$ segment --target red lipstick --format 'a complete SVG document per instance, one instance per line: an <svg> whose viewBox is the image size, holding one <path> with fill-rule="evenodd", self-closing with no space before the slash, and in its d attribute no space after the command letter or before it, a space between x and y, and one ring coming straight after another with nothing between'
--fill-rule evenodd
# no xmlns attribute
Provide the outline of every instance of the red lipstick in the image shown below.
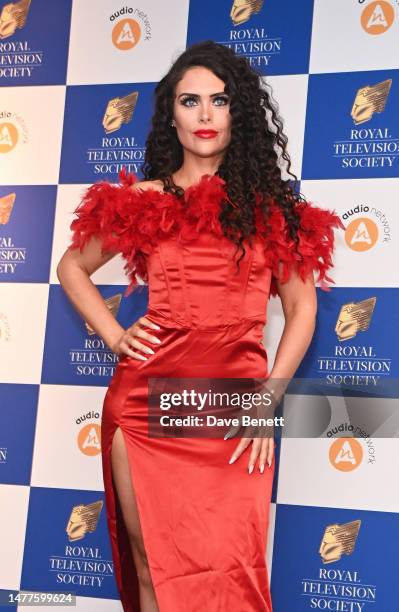
<svg viewBox="0 0 399 612"><path fill-rule="evenodd" d="M208 129L202 129L194 132L195 135L201 138L209 139L210 138L214 138L217 134L218 132L214 130Z"/></svg>

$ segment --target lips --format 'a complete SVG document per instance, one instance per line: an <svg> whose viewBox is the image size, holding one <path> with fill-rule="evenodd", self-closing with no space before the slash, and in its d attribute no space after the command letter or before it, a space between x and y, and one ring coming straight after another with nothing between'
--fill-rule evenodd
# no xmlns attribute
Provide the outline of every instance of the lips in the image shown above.
<svg viewBox="0 0 399 612"><path fill-rule="evenodd" d="M217 135L218 132L214 130L199 130L193 133L200 138L206 138L204 139L213 138Z"/></svg>

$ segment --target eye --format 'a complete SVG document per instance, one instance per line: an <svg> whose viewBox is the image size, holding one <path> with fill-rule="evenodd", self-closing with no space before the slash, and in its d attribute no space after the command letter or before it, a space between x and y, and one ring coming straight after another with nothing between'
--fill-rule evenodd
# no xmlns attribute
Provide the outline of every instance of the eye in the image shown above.
<svg viewBox="0 0 399 612"><path fill-rule="evenodd" d="M185 106L190 107L194 105L191 103L196 103L197 99L193 96L187 96L182 98L181 97L180 103Z"/></svg>
<svg viewBox="0 0 399 612"><path fill-rule="evenodd" d="M213 101L216 106L221 106L226 105L229 103L229 99L228 96L216 96Z"/></svg>

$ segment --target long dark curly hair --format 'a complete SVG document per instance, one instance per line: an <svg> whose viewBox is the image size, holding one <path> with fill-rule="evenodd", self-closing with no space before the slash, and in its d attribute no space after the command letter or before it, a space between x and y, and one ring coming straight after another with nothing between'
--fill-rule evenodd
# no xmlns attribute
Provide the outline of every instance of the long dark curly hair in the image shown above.
<svg viewBox="0 0 399 612"><path fill-rule="evenodd" d="M246 58L238 56L226 46L208 40L192 45L181 54L155 88L155 105L151 130L147 138L145 158L142 169L145 180L165 179L180 168L183 162L183 149L174 129L170 124L173 117L173 104L175 88L187 69L196 66L206 67L225 83L225 93L230 97L231 131L231 140L216 174L226 182L227 197L237 205L232 205L227 199L222 204L219 218L223 232L242 252L239 262L245 254L244 240L256 233L255 220L256 193L260 199L260 205L267 219L269 209L268 201L271 197L281 209L287 222L290 235L296 242L299 225L299 217L295 210L296 201L303 199L297 188L298 178L290 171L291 161L286 148L288 140L284 134L282 120L278 113L278 107L265 87L260 75L252 68ZM289 179L283 181L276 148L280 150L281 158L285 160L287 173L294 178L294 188ZM175 195L184 195L181 190L175 190Z"/></svg>

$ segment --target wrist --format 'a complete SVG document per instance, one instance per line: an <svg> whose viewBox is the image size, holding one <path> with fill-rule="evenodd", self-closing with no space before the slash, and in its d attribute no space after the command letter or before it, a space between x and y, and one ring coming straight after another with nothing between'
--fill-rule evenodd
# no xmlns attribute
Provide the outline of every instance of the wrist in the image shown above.
<svg viewBox="0 0 399 612"><path fill-rule="evenodd" d="M117 346L119 341L121 337L125 331L123 327L122 326L118 326L109 336L105 337L104 336L104 340L107 345L112 352L116 352Z"/></svg>

